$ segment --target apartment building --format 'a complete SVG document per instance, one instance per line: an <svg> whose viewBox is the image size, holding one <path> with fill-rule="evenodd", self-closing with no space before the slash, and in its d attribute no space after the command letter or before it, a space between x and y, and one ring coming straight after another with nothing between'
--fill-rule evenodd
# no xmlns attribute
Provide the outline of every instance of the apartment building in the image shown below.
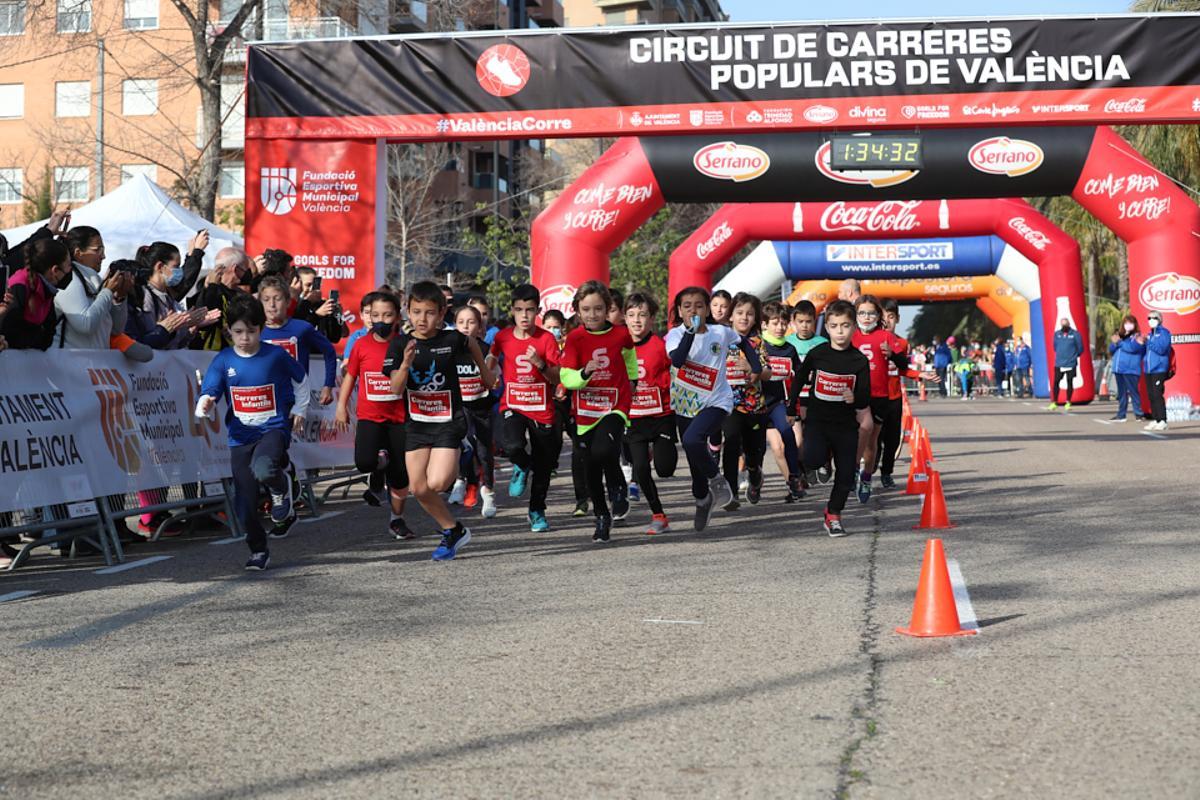
<svg viewBox="0 0 1200 800"><path fill-rule="evenodd" d="M719 0L564 0L565 24L570 27L583 27L646 24L669 24L724 21L729 17L722 11Z"/></svg>

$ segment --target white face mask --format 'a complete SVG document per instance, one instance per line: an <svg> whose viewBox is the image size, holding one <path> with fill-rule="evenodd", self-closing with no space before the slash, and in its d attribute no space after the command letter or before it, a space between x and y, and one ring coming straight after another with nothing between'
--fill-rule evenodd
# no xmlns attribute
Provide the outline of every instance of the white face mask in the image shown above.
<svg viewBox="0 0 1200 800"><path fill-rule="evenodd" d="M1123 327L1126 332L1132 332L1135 326L1131 323L1125 323Z"/></svg>
<svg viewBox="0 0 1200 800"><path fill-rule="evenodd" d="M1158 327L1161 323L1160 319L1154 318L1150 318L1148 322L1149 326L1153 329Z"/></svg>

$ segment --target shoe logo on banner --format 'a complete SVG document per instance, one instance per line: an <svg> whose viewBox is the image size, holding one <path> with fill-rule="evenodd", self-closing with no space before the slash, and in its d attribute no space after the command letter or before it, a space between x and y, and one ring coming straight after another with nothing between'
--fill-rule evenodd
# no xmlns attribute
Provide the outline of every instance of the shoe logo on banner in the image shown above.
<svg viewBox="0 0 1200 800"><path fill-rule="evenodd" d="M497 97L506 97L516 94L524 88L530 78L531 70L528 58L522 50L512 44L502 44L492 46L483 52L477 61L476 68L476 76L482 88L490 94Z"/></svg>
<svg viewBox="0 0 1200 800"><path fill-rule="evenodd" d="M140 441L137 435L137 427L126 408L126 400L130 392L128 384L117 369L88 369L88 374L100 403L100 423L106 445L120 469L129 475L135 475L141 470Z"/></svg>
<svg viewBox="0 0 1200 800"><path fill-rule="evenodd" d="M262 167L260 174L260 196L262 204L265 210L274 215L286 215L293 209L296 203L297 192L296 181L296 169L288 167Z"/></svg>

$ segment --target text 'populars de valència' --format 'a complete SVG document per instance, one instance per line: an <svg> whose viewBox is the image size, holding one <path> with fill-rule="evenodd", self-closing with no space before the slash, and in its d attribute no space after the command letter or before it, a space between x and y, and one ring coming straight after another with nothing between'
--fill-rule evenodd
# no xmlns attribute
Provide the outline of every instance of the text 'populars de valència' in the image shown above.
<svg viewBox="0 0 1200 800"><path fill-rule="evenodd" d="M1004 26L954 29L834 31L810 31L770 33L719 33L689 36L634 37L630 41L630 57L634 64L663 63L711 64L710 87L713 92L728 85L741 89L948 85L960 82L971 84L1022 84L1070 81L1107 81L1131 79L1123 59L1119 54L1044 54L1034 51L1014 57L1012 32Z"/></svg>

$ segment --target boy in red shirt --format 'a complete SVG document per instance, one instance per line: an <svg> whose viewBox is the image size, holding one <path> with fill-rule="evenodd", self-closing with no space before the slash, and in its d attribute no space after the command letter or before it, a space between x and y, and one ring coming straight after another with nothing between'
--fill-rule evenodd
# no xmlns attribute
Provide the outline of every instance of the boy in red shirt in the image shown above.
<svg viewBox="0 0 1200 800"><path fill-rule="evenodd" d="M635 478L652 511L652 520L646 532L649 536L669 530L669 520L663 509L651 468L651 461L660 478L668 478L674 475L678 461L676 422L670 401L671 363L664 342L653 330L653 322L658 310L656 301L646 293L632 293L625 302L625 321L634 343L638 367L637 384L632 400L629 429L626 434Z"/></svg>
<svg viewBox="0 0 1200 800"><path fill-rule="evenodd" d="M871 419L860 431L858 458L862 467L857 483L857 496L861 503L866 503L870 500L872 472L874 468L879 431L888 414L888 362L893 358L902 358L907 370L907 360L905 356L895 356L902 348L901 340L892 333L881 326L882 305L874 295L862 295L854 302L857 326L852 339L853 346L866 356L869 362Z"/></svg>

